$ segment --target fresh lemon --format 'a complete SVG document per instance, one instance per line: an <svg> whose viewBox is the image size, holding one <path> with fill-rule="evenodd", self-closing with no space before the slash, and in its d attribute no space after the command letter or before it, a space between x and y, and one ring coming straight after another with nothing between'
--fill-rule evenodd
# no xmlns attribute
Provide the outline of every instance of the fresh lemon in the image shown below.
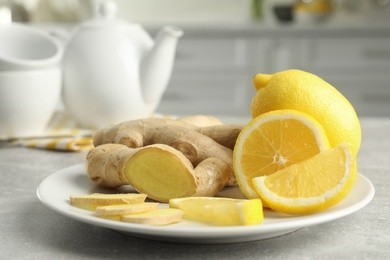
<svg viewBox="0 0 390 260"><path fill-rule="evenodd" d="M361 129L358 117L351 103L335 88L319 77L310 73L299 70L287 70L270 75L268 74L257 74L253 80L254 86L257 92L252 101L251 106L251 112L253 118L272 110L289 109L299 110L312 116L322 125L326 132L331 146L335 147L339 144L345 141L350 143L355 154L357 154L361 143Z"/></svg>
<svg viewBox="0 0 390 260"><path fill-rule="evenodd" d="M245 199L236 199L216 197L186 197L182 198L170 199L169 204L170 207L180 209L184 211L184 218L190 220L197 221L214 225L228 226L241 225L254 225L262 223L263 219L264 219L262 203L260 199L253 199L249 200Z"/></svg>
<svg viewBox="0 0 390 260"><path fill-rule="evenodd" d="M324 151L313 157L303 162L293 165L268 176L257 177L253 179L254 186L263 201L273 210L288 214L295 214L300 215L318 212L326 209L340 202L352 189L357 174L356 163L356 157L346 143L342 143L339 147Z"/></svg>
<svg viewBox="0 0 390 260"><path fill-rule="evenodd" d="M275 172L291 165L305 160L312 157L322 151L330 148L330 146L325 132L321 125L312 117L304 113L294 110L278 110L263 114L253 120L243 128L238 137L233 152L233 166L235 175L241 190L248 198L260 198L255 190L252 181L254 177L273 174Z"/></svg>

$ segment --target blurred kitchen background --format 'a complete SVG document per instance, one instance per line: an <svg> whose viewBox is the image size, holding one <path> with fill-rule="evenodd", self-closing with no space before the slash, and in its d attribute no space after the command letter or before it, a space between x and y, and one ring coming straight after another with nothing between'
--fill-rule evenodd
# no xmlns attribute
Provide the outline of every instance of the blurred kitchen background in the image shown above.
<svg viewBox="0 0 390 260"><path fill-rule="evenodd" d="M162 25L175 25L184 30L184 36L180 39L171 80L157 112L177 115L184 114L212 114L218 116L249 116L250 104L254 91L251 78L257 73L271 73L292 68L302 69L317 74L340 90L355 107L359 116L390 116L390 0L303 0L299 1L279 0L117 0L119 18L129 21L142 24L153 37ZM53 31L58 30L70 30L79 23L92 17L97 0L0 0L0 21L6 19L11 9L13 20L32 24Z"/></svg>

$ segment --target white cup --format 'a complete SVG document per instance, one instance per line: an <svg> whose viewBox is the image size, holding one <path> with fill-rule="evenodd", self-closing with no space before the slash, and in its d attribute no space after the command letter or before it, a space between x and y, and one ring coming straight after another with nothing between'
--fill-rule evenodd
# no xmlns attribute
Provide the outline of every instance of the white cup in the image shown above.
<svg viewBox="0 0 390 260"><path fill-rule="evenodd" d="M59 41L59 40L53 37L48 33L42 30L29 26L15 23L4 25L0 25L0 71L31 70L40 70L54 67L59 65L61 61L63 53L63 47Z"/></svg>
<svg viewBox="0 0 390 260"><path fill-rule="evenodd" d="M0 71L0 137L5 138L23 137L38 136L43 134L55 110L59 100L61 91L61 71L59 67L42 70L18 71Z"/></svg>

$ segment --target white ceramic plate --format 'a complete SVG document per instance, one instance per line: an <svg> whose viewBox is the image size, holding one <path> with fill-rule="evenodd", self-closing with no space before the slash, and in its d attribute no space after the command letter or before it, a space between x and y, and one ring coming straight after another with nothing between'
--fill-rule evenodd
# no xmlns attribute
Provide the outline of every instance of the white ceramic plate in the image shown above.
<svg viewBox="0 0 390 260"><path fill-rule="evenodd" d="M74 207L69 204L69 195L89 194L94 192L111 193L115 193L119 190L102 189L96 186L87 176L85 164L78 164L53 173L47 177L39 186L37 190L38 198L48 207L68 217L87 223L112 229L132 236L163 241L186 243L227 243L251 241L259 240L283 235L294 231L300 228L327 222L346 216L366 206L373 198L375 191L373 185L367 178L360 174L358 174L355 186L349 195L341 202L337 205L326 211L312 215L306 216L289 216L276 213L270 210L265 210L265 221L260 225L252 226L218 227L185 220L176 224L165 226L151 226L127 223L99 218L93 215L93 212ZM220 195L231 197L238 197L242 198L242 194L237 187L223 190ZM167 207L167 204L161 204L161 207ZM118 191L122 192L125 190L121 189ZM125 189L130 189L130 186Z"/></svg>

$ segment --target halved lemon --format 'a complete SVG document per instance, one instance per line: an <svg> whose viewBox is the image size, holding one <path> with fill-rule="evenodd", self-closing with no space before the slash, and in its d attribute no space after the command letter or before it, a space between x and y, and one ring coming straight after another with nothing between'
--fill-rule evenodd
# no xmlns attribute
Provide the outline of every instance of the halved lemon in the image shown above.
<svg viewBox="0 0 390 260"><path fill-rule="evenodd" d="M187 197L183 198L170 199L169 204L170 207L180 209L184 211L184 218L190 220L201 222L214 225L226 226L243 225L253 225L262 223L263 219L264 219L262 203L260 199L236 199L217 197Z"/></svg>
<svg viewBox="0 0 390 260"><path fill-rule="evenodd" d="M276 211L288 214L301 215L315 213L326 209L340 202L351 191L356 178L357 171L356 164L356 157L347 143L342 143L338 147L328 150L322 152L312 158L297 164L292 165L273 174L268 176L257 177L253 179L253 185L263 201L272 209Z"/></svg>
<svg viewBox="0 0 390 260"><path fill-rule="evenodd" d="M321 125L312 117L304 113L294 110L276 110L258 116L242 129L237 139L233 154L233 162L234 172L240 188L245 195L249 198L260 198L255 190L252 181L253 178L272 174L277 171L310 158L322 151L331 148L325 132Z"/></svg>

